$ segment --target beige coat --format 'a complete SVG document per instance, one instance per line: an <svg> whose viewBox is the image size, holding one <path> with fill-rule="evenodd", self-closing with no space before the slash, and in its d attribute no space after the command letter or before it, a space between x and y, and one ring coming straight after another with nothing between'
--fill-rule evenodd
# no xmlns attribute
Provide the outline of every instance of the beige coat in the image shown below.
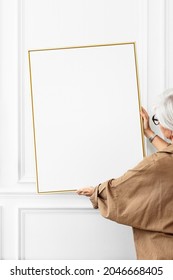
<svg viewBox="0 0 173 280"><path fill-rule="evenodd" d="M136 250L137 255L137 259L173 259L173 145L169 145L167 148L152 155L147 157L134 168L128 171L122 176L119 178L110 180L97 186L93 194L90 198L94 208L98 208L100 212L104 217L117 222L118 223L128 225L133 227L133 231Z"/></svg>

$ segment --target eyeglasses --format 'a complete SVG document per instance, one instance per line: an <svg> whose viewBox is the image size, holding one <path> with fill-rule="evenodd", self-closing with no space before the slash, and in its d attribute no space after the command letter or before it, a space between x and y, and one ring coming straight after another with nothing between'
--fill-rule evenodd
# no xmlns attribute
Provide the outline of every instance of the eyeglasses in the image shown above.
<svg viewBox="0 0 173 280"><path fill-rule="evenodd" d="M156 115L153 115L152 120L155 125L159 125L160 123L158 119L157 120Z"/></svg>

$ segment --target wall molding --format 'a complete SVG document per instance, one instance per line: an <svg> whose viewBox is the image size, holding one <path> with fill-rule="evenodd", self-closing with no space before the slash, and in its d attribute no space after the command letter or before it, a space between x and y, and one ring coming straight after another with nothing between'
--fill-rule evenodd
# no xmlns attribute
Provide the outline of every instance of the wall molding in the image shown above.
<svg viewBox="0 0 173 280"><path fill-rule="evenodd" d="M18 208L18 260L24 260L26 259L25 254L25 219L27 214L38 214L42 215L46 213L51 215L54 214L61 215L69 213L72 214L70 213L76 214L83 213L91 215L99 215L99 211L92 208L75 208L62 208L37 208L32 207L28 208Z"/></svg>
<svg viewBox="0 0 173 280"><path fill-rule="evenodd" d="M35 190L35 192L31 190L32 191L21 191L21 189L13 189L13 190L9 188L8 191L2 191L1 189L0 193L1 199L4 195L4 197L9 196L7 197L12 197L25 196L27 198L29 196L31 196L39 198L48 198L54 196L55 198L55 195L60 196L70 196L74 197L74 193L73 192L69 193L71 192L58 193L52 194L53 193L47 194L42 193L38 194Z"/></svg>
<svg viewBox="0 0 173 280"><path fill-rule="evenodd" d="M0 260L4 259L3 258L3 216L2 211L3 207L1 205L0 207Z"/></svg>
<svg viewBox="0 0 173 280"><path fill-rule="evenodd" d="M172 18L173 12L172 13L173 5L172 0L165 0L165 88L173 88L173 81L172 77L173 67L172 65L173 61L172 49L173 45L173 37L172 32L173 26L173 22Z"/></svg>
<svg viewBox="0 0 173 280"><path fill-rule="evenodd" d="M140 23L140 27L139 32L140 30L139 39L139 43L140 41L139 48L141 51L140 63L139 67L139 71L140 87L142 100L143 104L147 105L148 95L148 36L149 16L149 0L145 0L147 1L141 1L140 10L139 9Z"/></svg>
<svg viewBox="0 0 173 280"><path fill-rule="evenodd" d="M169 86L169 50L170 52L169 47L169 38L170 40L169 35L170 35L169 32L170 32L169 27L169 0L165 0L165 88L168 88Z"/></svg>
<svg viewBox="0 0 173 280"><path fill-rule="evenodd" d="M18 0L17 4L18 6L18 74L19 72L18 79L18 181L20 182L24 174L24 159L25 157L23 143L24 145L24 126L23 128L25 118L24 111L24 96L22 93L23 86L22 77L23 70L22 63L23 44L22 44L23 22L23 14L22 9L23 5L22 0Z"/></svg>
<svg viewBox="0 0 173 280"><path fill-rule="evenodd" d="M31 184L35 183L37 181L32 177L27 177L25 173L26 173L26 169L25 162L26 158L25 149L25 118L26 120L25 113L25 100L24 87L23 76L24 70L23 61L24 45L24 41L23 36L25 28L24 21L25 16L24 9L25 1L21 0L18 0L17 4L18 8L18 61L18 74L19 72L18 79L18 183ZM33 149L33 153L34 155L34 151ZM29 71L28 74L29 76Z"/></svg>

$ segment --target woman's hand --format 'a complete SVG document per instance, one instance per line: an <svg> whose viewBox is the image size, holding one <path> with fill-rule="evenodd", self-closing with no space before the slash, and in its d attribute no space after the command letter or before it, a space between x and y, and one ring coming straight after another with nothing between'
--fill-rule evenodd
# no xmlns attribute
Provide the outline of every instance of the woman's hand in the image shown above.
<svg viewBox="0 0 173 280"><path fill-rule="evenodd" d="M83 188L76 191L77 193L77 194L81 195L88 196L90 197L94 192L94 188L93 187L89 187L87 188Z"/></svg>
<svg viewBox="0 0 173 280"><path fill-rule="evenodd" d="M140 114L141 114L143 122L144 133L147 138L151 137L152 136L154 132L151 130L149 122L149 116L146 110L142 107L141 110Z"/></svg>

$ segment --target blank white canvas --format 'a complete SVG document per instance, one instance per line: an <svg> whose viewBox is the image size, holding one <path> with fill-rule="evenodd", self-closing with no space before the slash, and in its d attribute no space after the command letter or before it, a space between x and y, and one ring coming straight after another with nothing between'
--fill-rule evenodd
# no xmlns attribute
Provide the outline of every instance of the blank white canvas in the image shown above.
<svg viewBox="0 0 173 280"><path fill-rule="evenodd" d="M117 177L121 175L128 169L133 167L143 158L143 154L138 94L135 61L134 50L134 43L124 45L100 46L81 48L63 49L36 51L30 51L35 128L37 156L39 192L55 191L75 189L88 186L94 186L109 179Z"/></svg>

